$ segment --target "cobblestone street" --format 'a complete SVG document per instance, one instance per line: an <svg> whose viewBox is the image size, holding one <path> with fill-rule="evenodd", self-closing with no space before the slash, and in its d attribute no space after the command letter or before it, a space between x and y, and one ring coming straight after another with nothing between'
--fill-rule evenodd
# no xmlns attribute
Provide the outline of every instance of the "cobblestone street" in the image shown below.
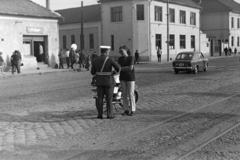
<svg viewBox="0 0 240 160"><path fill-rule="evenodd" d="M147 149L140 145L136 146L137 142L130 145L128 139L142 133L158 125L171 118L213 103L217 103L224 98L231 96L235 94L239 94L240 78L238 59L232 57L223 59L214 59L210 64L209 72L200 72L196 75L189 73L184 73L175 74L170 63L163 64L153 63L140 64L135 66L136 72L136 84L138 85L139 97L136 116L130 117L121 116L122 111L121 107L117 107L116 118L112 120L104 119L100 120L96 118L97 113L95 106L95 101L92 97L91 88L91 77L90 73L86 71L78 72L73 71L39 75L23 76L0 77L1 88L0 97L0 160L32 160L89 159L152 159L161 153L151 152L146 153ZM154 140L150 140L144 144L150 144ZM100 150L101 145L107 149ZM233 107L238 103L232 102ZM141 140L141 136L135 140ZM201 114L206 117L210 115ZM168 135L163 134L161 138Z"/></svg>

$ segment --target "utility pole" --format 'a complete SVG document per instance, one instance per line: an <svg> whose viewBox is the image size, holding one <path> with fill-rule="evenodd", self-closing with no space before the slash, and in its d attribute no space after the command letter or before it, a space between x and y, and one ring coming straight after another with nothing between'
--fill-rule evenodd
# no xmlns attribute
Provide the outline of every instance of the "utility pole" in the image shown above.
<svg viewBox="0 0 240 160"><path fill-rule="evenodd" d="M84 41L83 38L84 38L83 35L83 1L81 1L81 29L80 42L81 40L80 45L80 50L82 54L82 52L84 43L82 42Z"/></svg>
<svg viewBox="0 0 240 160"><path fill-rule="evenodd" d="M169 62L169 0L167 0L167 43L166 41L167 45L167 62Z"/></svg>

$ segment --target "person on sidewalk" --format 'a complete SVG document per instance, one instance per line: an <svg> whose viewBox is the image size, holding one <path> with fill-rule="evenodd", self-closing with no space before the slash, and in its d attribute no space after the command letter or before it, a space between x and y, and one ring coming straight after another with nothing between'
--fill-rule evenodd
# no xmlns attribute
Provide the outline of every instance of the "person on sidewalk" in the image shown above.
<svg viewBox="0 0 240 160"><path fill-rule="evenodd" d="M161 58L162 52L159 46L157 50L157 54L158 62L162 63L161 62Z"/></svg>
<svg viewBox="0 0 240 160"><path fill-rule="evenodd" d="M76 52L72 47L69 54L70 63L72 63L70 65L72 69L74 69L73 66L76 61L75 58L75 52Z"/></svg>
<svg viewBox="0 0 240 160"><path fill-rule="evenodd" d="M12 69L12 74L14 74L15 70L16 69L19 75L20 72L21 74L20 67L21 59L21 55L19 51L15 50L12 56L11 55Z"/></svg>
<svg viewBox="0 0 240 160"><path fill-rule="evenodd" d="M235 48L234 51L235 57L237 54L237 48Z"/></svg>
<svg viewBox="0 0 240 160"><path fill-rule="evenodd" d="M58 55L59 59L59 69L62 69L60 68L64 69L63 64L63 58L62 49L60 49L60 51Z"/></svg>
<svg viewBox="0 0 240 160"><path fill-rule="evenodd" d="M0 70L3 75L5 75L4 70L3 72L3 68L4 60L2 56L2 52L0 52Z"/></svg>
<svg viewBox="0 0 240 160"><path fill-rule="evenodd" d="M43 46L40 44L39 45L39 53L41 57L42 62L45 63L44 56Z"/></svg>
<svg viewBox="0 0 240 160"><path fill-rule="evenodd" d="M119 52L121 55L118 60L118 64L121 66L120 77L120 83L122 88L123 102L124 113L121 115L128 115L132 116L134 115L136 111L135 98L134 92L135 88L135 78L134 61L134 57L132 56L130 51L127 46L123 45L124 46L119 47ZM130 101L130 107L129 109L128 98Z"/></svg>
<svg viewBox="0 0 240 160"><path fill-rule="evenodd" d="M135 59L134 64L137 64L135 63L139 64L139 54L138 50L136 50L135 55Z"/></svg>
<svg viewBox="0 0 240 160"><path fill-rule="evenodd" d="M230 46L228 50L229 50L229 54L231 57L232 51L232 50Z"/></svg>
<svg viewBox="0 0 240 160"><path fill-rule="evenodd" d="M228 48L226 47L225 46L224 53L225 51L225 56L227 56L228 52Z"/></svg>
<svg viewBox="0 0 240 160"><path fill-rule="evenodd" d="M66 52L66 58L67 66L69 69L69 56L70 52L67 47Z"/></svg>
<svg viewBox="0 0 240 160"><path fill-rule="evenodd" d="M101 72L101 70L105 60L106 60L106 62L102 72L112 72L113 67L118 73L120 69L120 68L113 58L109 57L108 58L110 51L111 47L109 46L100 46L101 50L101 55L93 60L93 62L91 70L91 74L94 75L98 72ZM113 90L114 82L109 86L111 87L101 86L97 86L97 103L96 107L97 107L98 114L97 118L102 119L103 117L103 100L105 94L107 105L107 117L108 119L112 119L114 118L113 113L113 106L112 102L113 96ZM107 58L109 59L106 59Z"/></svg>

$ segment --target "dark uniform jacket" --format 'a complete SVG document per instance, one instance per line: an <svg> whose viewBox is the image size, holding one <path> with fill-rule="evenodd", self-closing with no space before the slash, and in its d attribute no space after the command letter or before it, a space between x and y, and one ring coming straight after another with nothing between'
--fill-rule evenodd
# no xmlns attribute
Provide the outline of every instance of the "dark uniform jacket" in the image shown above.
<svg viewBox="0 0 240 160"><path fill-rule="evenodd" d="M108 56L102 55L98 57L93 60L92 68L91 70L91 74L94 75L97 73L95 72L100 72L106 57ZM106 62L102 72L112 72L112 66L118 73L120 69L120 68L118 64L117 64L113 58L109 57Z"/></svg>

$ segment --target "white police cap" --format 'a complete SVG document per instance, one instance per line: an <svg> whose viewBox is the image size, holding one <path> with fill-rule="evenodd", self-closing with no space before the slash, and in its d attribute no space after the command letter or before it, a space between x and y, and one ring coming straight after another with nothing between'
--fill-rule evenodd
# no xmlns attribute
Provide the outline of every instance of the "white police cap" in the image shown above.
<svg viewBox="0 0 240 160"><path fill-rule="evenodd" d="M111 47L109 46L100 46L101 49L111 49Z"/></svg>

